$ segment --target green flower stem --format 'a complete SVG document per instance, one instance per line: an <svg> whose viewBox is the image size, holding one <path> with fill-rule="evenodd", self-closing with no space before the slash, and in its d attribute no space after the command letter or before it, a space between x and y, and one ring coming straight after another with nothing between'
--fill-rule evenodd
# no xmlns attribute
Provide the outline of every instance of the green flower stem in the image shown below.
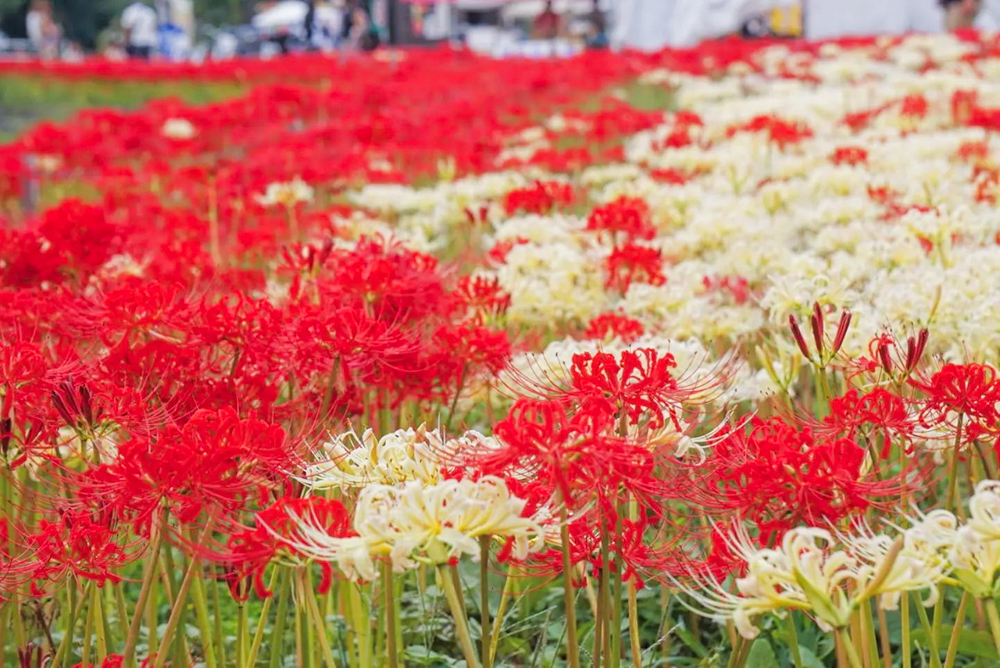
<svg viewBox="0 0 1000 668"><path fill-rule="evenodd" d="M256 665L257 656L263 639L264 631L267 626L268 616L271 604L274 597L273 595L266 598L263 603L248 655L247 662L248 667ZM276 566L272 573L271 578L268 584L268 590L273 592L280 568Z"/></svg>
<svg viewBox="0 0 1000 668"><path fill-rule="evenodd" d="M930 660L932 668L941 668L940 657L940 651L938 645L938 637L934 635L925 609L918 598L916 605L921 626L927 638L930 651Z"/></svg>
<svg viewBox="0 0 1000 668"><path fill-rule="evenodd" d="M794 617L794 613L789 610L785 620L786 629L791 655L795 668L803 668L803 665L798 640Z"/></svg>
<svg viewBox="0 0 1000 668"><path fill-rule="evenodd" d="M863 668L862 662L857 650L848 633L846 627L842 627L836 631L845 651L849 665L853 668Z"/></svg>
<svg viewBox="0 0 1000 668"><path fill-rule="evenodd" d="M352 621L352 625L357 636L358 648L359 668L372 668L371 624L368 608L363 601L361 585L353 585L348 589Z"/></svg>
<svg viewBox="0 0 1000 668"><path fill-rule="evenodd" d="M123 655L122 665L126 668L130 668L135 665L135 652L142 620L142 611L146 608L150 598L150 593L158 574L159 555L165 521L165 517L154 525L146 571L130 626ZM155 626L149 630L150 639L154 638L156 634ZM124 602L122 598L119 605L124 609ZM121 594L121 586L117 589Z"/></svg>
<svg viewBox="0 0 1000 668"><path fill-rule="evenodd" d="M577 637L575 599L572 580L572 567L570 555L568 515L564 500L560 513L560 528L562 560L562 570L564 593L564 603L567 629L566 638L567 657L569 668L580 668L579 645Z"/></svg>
<svg viewBox="0 0 1000 668"><path fill-rule="evenodd" d="M395 606L393 592L394 579L392 569L392 560L386 559L383 565L383 575L382 588L384 593L387 660L388 668L398 668L399 664L396 641L396 626L398 621L395 614Z"/></svg>
<svg viewBox="0 0 1000 668"><path fill-rule="evenodd" d="M912 663L911 656L911 642L910 638L911 624L909 610L910 598L908 593L904 592L901 598L901 668L911 668Z"/></svg>
<svg viewBox="0 0 1000 668"><path fill-rule="evenodd" d="M186 605L187 598L196 575L200 578L200 560L193 554L190 559L181 585L177 593L162 641L163 648L170 647L173 641L173 637L176 632ZM214 518L209 518L196 545L204 545L214 526ZM167 652L162 650L157 656L153 668L161 668L165 665Z"/></svg>
<svg viewBox="0 0 1000 668"><path fill-rule="evenodd" d="M60 668L67 663L67 658L74 639L75 629L83 606L76 595L76 582L71 579L67 584L67 587L70 610L67 622L66 632L60 643L54 660L52 665L57 668ZM88 587L87 593L89 593L89 587L94 585L91 583Z"/></svg>
<svg viewBox="0 0 1000 668"><path fill-rule="evenodd" d="M492 623L492 630L490 638L490 645L491 649L490 660L490 666L495 659L496 650L499 640L500 633L502 629L502 624L510 597L513 590L515 579L512 575L513 566L509 563L502 592L497 611Z"/></svg>
<svg viewBox="0 0 1000 668"><path fill-rule="evenodd" d="M454 581L449 575L444 565L439 565L437 568L447 601L456 625L456 632L465 659L470 668L479 668L478 657L472 640L467 621L464 607L461 603Z"/></svg>
<svg viewBox="0 0 1000 668"><path fill-rule="evenodd" d="M490 536L486 535L479 538L480 546L480 622L482 641L482 668L491 668L492 660L490 625L489 592L490 594L489 581Z"/></svg>
<svg viewBox="0 0 1000 668"><path fill-rule="evenodd" d="M317 598L307 578L307 573L302 573L302 582L303 598L310 614L315 628L315 636L318 642L320 651L326 668L338 668L334 660L325 625L325 621L318 606ZM390 664L389 668L396 668L395 664Z"/></svg>
<svg viewBox="0 0 1000 668"><path fill-rule="evenodd" d="M279 668L281 663L284 629L285 631L285 618L287 614L287 607L291 589L291 581L288 569L281 569L281 580L275 624L270 633L269 649L271 653L269 668ZM251 649L251 656L255 658L257 649ZM275 572L280 569L276 568Z"/></svg>
<svg viewBox="0 0 1000 668"><path fill-rule="evenodd" d="M995 600L986 599L984 602L991 632L996 650L1000 655L1000 614L998 614Z"/></svg>
<svg viewBox="0 0 1000 668"><path fill-rule="evenodd" d="M891 639L889 635L886 612L881 605L876 604L877 613L879 625L879 637L880 639L884 664L887 668L891 668L894 664L891 643Z"/></svg>
<svg viewBox="0 0 1000 668"><path fill-rule="evenodd" d="M202 576L194 579L191 594L195 609L197 622L200 630L202 649L206 668L216 668L217 664L216 648L213 638L211 619L209 615L206 595Z"/></svg>
<svg viewBox="0 0 1000 668"><path fill-rule="evenodd" d="M960 634L965 622L967 605L971 597L968 592L964 592L957 611L952 633L949 641L944 668L953 668L956 659Z"/></svg>

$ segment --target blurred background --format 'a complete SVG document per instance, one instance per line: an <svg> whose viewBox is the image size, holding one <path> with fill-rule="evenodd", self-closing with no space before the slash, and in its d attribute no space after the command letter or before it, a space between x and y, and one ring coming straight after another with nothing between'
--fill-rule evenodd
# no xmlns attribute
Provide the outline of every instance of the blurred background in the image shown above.
<svg viewBox="0 0 1000 668"><path fill-rule="evenodd" d="M193 61L239 57L268 57L301 51L370 50L385 45L458 44L495 56L567 56L584 49L609 47L647 50L694 45L700 41L736 35L745 38L825 38L858 35L930 32L968 28L993 30L1000 26L1000 0L285 0L266 2L255 0L0 0L0 58L39 58L73 60L97 53L113 59Z"/></svg>

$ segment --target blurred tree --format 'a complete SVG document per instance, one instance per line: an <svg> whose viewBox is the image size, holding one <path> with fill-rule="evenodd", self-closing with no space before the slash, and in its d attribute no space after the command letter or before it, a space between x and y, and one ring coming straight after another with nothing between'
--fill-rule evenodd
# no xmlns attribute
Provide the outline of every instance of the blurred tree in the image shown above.
<svg viewBox="0 0 1000 668"><path fill-rule="evenodd" d="M56 18L63 28L65 39L77 42L87 49L94 49L96 42L97 36L113 22L117 20L121 13L131 0L53 0Z"/></svg>
<svg viewBox="0 0 1000 668"><path fill-rule="evenodd" d="M258 3L254 0L194 0L196 18L198 22L217 26L226 25L236 25L246 23L253 11L254 6Z"/></svg>

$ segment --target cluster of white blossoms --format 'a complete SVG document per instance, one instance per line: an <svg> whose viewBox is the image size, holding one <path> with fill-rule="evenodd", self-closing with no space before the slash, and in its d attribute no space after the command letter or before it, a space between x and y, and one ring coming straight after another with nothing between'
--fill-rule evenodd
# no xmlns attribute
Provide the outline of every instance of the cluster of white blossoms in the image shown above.
<svg viewBox="0 0 1000 668"><path fill-rule="evenodd" d="M451 460L451 455L469 447L490 448L493 440L473 431L447 441L441 431L422 428L395 431L378 439L370 429L360 436L352 432L334 438L322 448L325 461L309 466L301 481L316 493L334 489L356 494L352 505L352 537L331 537L320 518L306 516L293 518L298 526L294 536L282 538L304 556L336 564L349 579L370 581L376 578L378 560L388 560L394 572L403 572L422 563L440 565L464 556L479 561L482 548L480 537L509 540L513 558L523 559L543 547L545 535L540 519L526 511L527 501L512 495L505 480L487 475L473 479L446 478L442 473Z"/></svg>
<svg viewBox="0 0 1000 668"><path fill-rule="evenodd" d="M806 315L815 301L832 309L850 309L855 317L842 348L849 355L863 354L874 335L887 330L903 337L925 326L934 331L928 350L951 361L973 359L996 364L1000 335L990 316L1000 311L1000 293L992 288L1000 265L1000 217L995 215L994 193L982 170L995 169L996 138L984 129L962 123L955 96L974 96L983 107L1000 107L1000 58L989 54L967 61L972 46L945 34L847 48L827 44L816 54L793 53L779 45L754 55L751 67L734 66L720 77L647 72L643 85L669 88L681 113L665 113L661 124L627 138L621 162L590 167L570 177L507 169L423 188L372 185L350 195L353 202L389 220L400 237L423 247L440 247L445 239L469 238L466 210L484 211L485 232L474 238L484 252L503 242L514 246L481 272L496 277L511 297L507 323L564 332L578 331L599 314L616 313L636 319L650 332L674 340L698 339L707 346L751 340L784 327L790 314ZM585 225L590 209L622 197L638 197L648 205L655 237L634 242L659 251L663 281L633 280L623 292L608 281L606 264L616 242ZM537 177L571 183L581 197L568 209L534 215L507 212L498 204L505 192L528 185ZM532 148L550 147L552 134L569 127L557 118L525 131L512 151L527 160ZM737 281L746 288L741 293L724 287ZM659 178L666 169L681 179Z"/></svg>
<svg viewBox="0 0 1000 668"><path fill-rule="evenodd" d="M930 607L938 600L940 586L947 582L956 583L977 599L991 599L998 594L997 576L1000 571L1000 480L980 481L969 504L969 519L962 524L951 512L939 509L919 517L909 528L891 533L876 533L865 527L848 534L812 527L794 528L785 534L780 547L759 549L742 529L725 536L727 546L737 558L737 573L731 586L710 576L694 574L702 588L681 585L701 609L696 611L719 620L731 619L743 637L752 638L760 632L753 619L768 612L782 616L795 609L809 613L826 632L846 627L854 611L867 600L875 600L884 610L897 610L902 596L910 592L925 592L923 604Z"/></svg>

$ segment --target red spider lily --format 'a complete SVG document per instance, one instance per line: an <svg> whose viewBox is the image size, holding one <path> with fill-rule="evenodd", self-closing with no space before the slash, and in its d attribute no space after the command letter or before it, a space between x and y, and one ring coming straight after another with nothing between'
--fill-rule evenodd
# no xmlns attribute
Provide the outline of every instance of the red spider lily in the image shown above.
<svg viewBox="0 0 1000 668"><path fill-rule="evenodd" d="M813 136L811 129L800 123L793 121L787 121L777 116L771 115L758 116L743 124L732 127L727 130L727 135L732 136L741 132L766 132L770 142L782 149L801 142Z"/></svg>
<svg viewBox="0 0 1000 668"><path fill-rule="evenodd" d="M58 522L41 521L35 533L27 536L23 543L32 551L35 568L31 576L33 580L59 580L68 572L80 578L93 581L100 587L107 582L116 583L122 578L115 571L133 561L139 553L131 550L129 545L123 544L120 534L105 521L95 521L91 514L83 510L71 510L62 513Z"/></svg>
<svg viewBox="0 0 1000 668"><path fill-rule="evenodd" d="M159 510L165 508L182 523L193 522L205 509L223 519L244 507L248 501L278 485L289 467L294 466L295 456L283 429L254 418L240 419L235 410L228 408L220 411L197 411L184 426L167 425L146 437L133 438L121 444L115 462L98 466L84 474L79 482L81 499L110 511L139 527L148 525Z"/></svg>
<svg viewBox="0 0 1000 668"><path fill-rule="evenodd" d="M615 427L620 421L637 424L645 417L653 430L662 427L667 417L677 425L677 412L686 396L671 371L677 367L674 356L646 348L635 351L627 350L618 355L607 353L583 353L575 355L572 361L570 387L565 396L579 406L579 413L598 432Z"/></svg>
<svg viewBox="0 0 1000 668"><path fill-rule="evenodd" d="M657 249L631 244L616 246L605 261L605 267L607 274L605 286L623 293L627 291L629 286L634 282L647 283L656 286L666 284L666 278L663 273L663 261L661 251Z"/></svg>
<svg viewBox="0 0 1000 668"><path fill-rule="evenodd" d="M752 293L747 279L739 276L733 276L711 277L705 276L702 282L707 290L718 293L729 294L732 301L741 306L750 300Z"/></svg>
<svg viewBox="0 0 1000 668"><path fill-rule="evenodd" d="M835 165L840 165L845 164L853 166L866 163L868 159L868 152L864 148L856 146L846 146L844 147L839 147L835 150L830 159Z"/></svg>
<svg viewBox="0 0 1000 668"><path fill-rule="evenodd" d="M553 181L535 181L532 185L510 191L504 197L503 202L504 210L509 216L519 212L538 214L548 214L556 208L570 204L574 198L573 188L570 184Z"/></svg>
<svg viewBox="0 0 1000 668"><path fill-rule="evenodd" d="M248 592L241 585L248 577L252 579L254 589L259 598L271 597L272 593L267 587L263 579L267 567L283 552L297 558L298 554L292 544L301 538L299 528L301 521L309 519L311 526L322 527L329 536L340 538L355 535L351 528L350 514L340 502L317 497L301 498L280 497L273 504L256 514L254 528L233 532L222 555L210 555L214 559L222 561L228 566L226 578L234 597L238 600L245 600ZM317 592L322 594L329 590L333 575L330 563L321 563L322 578L317 587Z"/></svg>
<svg viewBox="0 0 1000 668"><path fill-rule="evenodd" d="M586 230L610 234L612 238L621 237L629 241L641 239L650 240L656 235L656 228L652 225L651 212L647 203L643 200L637 198L621 197L605 205L597 207L592 211L587 220Z"/></svg>
<svg viewBox="0 0 1000 668"><path fill-rule="evenodd" d="M994 367L971 363L966 365L946 364L927 380L914 378L909 382L926 396L919 417L921 424L928 426L944 426L950 429L961 429L956 422L965 420L965 439L974 439L986 433L996 433L1000 419L1000 380Z"/></svg>
<svg viewBox="0 0 1000 668"><path fill-rule="evenodd" d="M473 319L496 317L503 315L509 307L511 302L511 296L500 287L499 281L496 277L490 278L479 276L463 276L459 280L456 290L457 295L463 302Z"/></svg>
<svg viewBox="0 0 1000 668"><path fill-rule="evenodd" d="M818 440L809 429L799 430L778 418L765 421L753 417L747 429L733 430L717 444L713 460L714 471L709 480L717 481L725 503L741 517L752 520L764 534L778 533L802 523L817 525L840 522L879 506L919 483L905 472L881 479L873 472L865 472L866 450L849 438Z"/></svg>
<svg viewBox="0 0 1000 668"><path fill-rule="evenodd" d="M611 338L619 338L626 343L631 343L643 335L646 331L640 321L615 313L609 313L593 318L584 333L585 338L607 341Z"/></svg>

